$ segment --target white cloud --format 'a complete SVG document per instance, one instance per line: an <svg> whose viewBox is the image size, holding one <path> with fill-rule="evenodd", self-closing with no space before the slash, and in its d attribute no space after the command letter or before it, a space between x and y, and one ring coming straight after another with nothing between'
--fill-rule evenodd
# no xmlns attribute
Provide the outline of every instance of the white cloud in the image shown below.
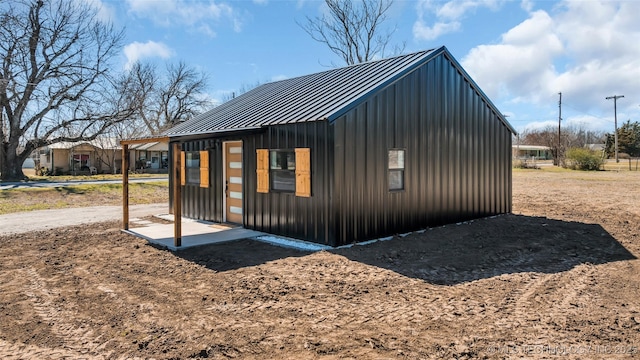
<svg viewBox="0 0 640 360"><path fill-rule="evenodd" d="M230 23L235 32L240 32L242 29L242 20L235 9L230 5L223 3L218 3L214 0L200 1L176 0L126 0L130 13L143 18L149 18L157 24L165 27L176 26L186 26L195 31L199 31L209 36L216 36L216 32L211 27L212 23L217 24L226 21Z"/></svg>
<svg viewBox="0 0 640 360"><path fill-rule="evenodd" d="M530 122L526 125L525 125L521 131L527 131L544 130L550 128L557 128L557 121L549 120L547 121L536 121Z"/></svg>
<svg viewBox="0 0 640 360"><path fill-rule="evenodd" d="M529 12L531 12L533 8L533 4L534 5L532 0L521 0L521 8L526 11Z"/></svg>
<svg viewBox="0 0 640 360"><path fill-rule="evenodd" d="M128 69L136 62L142 59L157 57L164 59L170 58L175 53L168 46L160 42L149 41L145 43L135 42L129 44L124 47L124 53L127 59L127 63L125 64L125 68Z"/></svg>
<svg viewBox="0 0 640 360"><path fill-rule="evenodd" d="M640 9L640 2L624 1L576 1L563 1L550 13L540 10L529 13L529 18L503 34L498 44L480 45L470 50L462 61L463 66L491 98L515 103L520 102L542 105L550 105L549 97L563 91L563 99L577 111L608 114L612 105L603 98L616 94L623 94L629 97L618 102L619 115L625 108L631 113L637 113L637 105L640 101L640 89L638 81L640 74L640 23L637 19Z"/></svg>
<svg viewBox="0 0 640 360"><path fill-rule="evenodd" d="M538 11L531 14L530 18L503 34L501 43L494 45L481 45L472 49L462 61L465 68L491 98L507 95L518 96L523 92L528 93L533 93L553 80L555 75L552 61L554 57L563 53L563 47L561 41L550 31L556 26L553 20L545 11ZM518 87L522 91L511 94L514 87Z"/></svg>
<svg viewBox="0 0 640 360"><path fill-rule="evenodd" d="M588 131L601 131L604 129L611 129L609 131L613 132L613 122L607 119L590 115L578 115L576 116L572 116L562 120L562 128L564 129L569 128L580 129ZM543 130L551 128L556 130L558 126L558 122L557 118L552 120L528 122L521 130L528 131Z"/></svg>
<svg viewBox="0 0 640 360"><path fill-rule="evenodd" d="M444 2L433 0L420 0L416 6L418 17L413 26L413 34L415 39L422 40L433 40L445 34L460 31L462 27L460 20L469 12L475 11L477 8L484 7L494 10L498 8L503 1L499 0L455 0ZM430 27L427 23L428 17L435 17L434 25Z"/></svg>
<svg viewBox="0 0 640 360"><path fill-rule="evenodd" d="M254 3L260 5L264 5L268 4L268 0L253 0Z"/></svg>
<svg viewBox="0 0 640 360"><path fill-rule="evenodd" d="M592 130L597 130L611 128L613 131L613 122L608 119L600 117L589 115L579 115L575 116L572 116L562 120L562 127L572 127L577 129ZM557 121L554 125L557 126Z"/></svg>
<svg viewBox="0 0 640 360"><path fill-rule="evenodd" d="M461 18L468 12L476 9L480 7L486 7L494 10L499 7L500 1L494 0L455 0L444 3L442 6L436 8L436 15L440 18L452 19L456 20Z"/></svg>
<svg viewBox="0 0 640 360"><path fill-rule="evenodd" d="M201 25L197 27L198 32L202 33L212 38L217 36L217 33L207 24L201 24Z"/></svg>
<svg viewBox="0 0 640 360"><path fill-rule="evenodd" d="M115 21L115 9L110 5L106 4L100 0L81 0L83 1L97 11L97 17L101 22L105 23L109 23Z"/></svg>
<svg viewBox="0 0 640 360"><path fill-rule="evenodd" d="M448 23L438 22L431 27L427 26L424 22L420 21L414 22L413 31L414 37L418 38L422 40L433 40L445 34L454 32L459 31L461 27L460 23L456 21Z"/></svg>

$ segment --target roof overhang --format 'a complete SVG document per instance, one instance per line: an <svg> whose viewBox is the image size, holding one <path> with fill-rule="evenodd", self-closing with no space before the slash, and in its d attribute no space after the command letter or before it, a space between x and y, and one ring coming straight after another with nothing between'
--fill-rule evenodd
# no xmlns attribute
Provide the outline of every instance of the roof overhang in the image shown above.
<svg viewBox="0 0 640 360"><path fill-rule="evenodd" d="M171 142L178 141L187 141L214 137L231 136L236 135L240 133L254 133L264 131L266 130L268 126L262 126L258 127L248 127L232 129L224 129L205 132L194 132L188 133L170 134L168 137Z"/></svg>
<svg viewBox="0 0 640 360"><path fill-rule="evenodd" d="M547 146L533 145L522 145L516 144L511 146L513 147L511 148L522 150L551 150L551 148Z"/></svg>

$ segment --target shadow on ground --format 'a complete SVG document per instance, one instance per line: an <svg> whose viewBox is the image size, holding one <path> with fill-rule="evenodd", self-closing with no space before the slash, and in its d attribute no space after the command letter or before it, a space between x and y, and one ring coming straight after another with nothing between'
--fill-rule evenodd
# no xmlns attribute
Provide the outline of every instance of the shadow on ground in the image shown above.
<svg viewBox="0 0 640 360"><path fill-rule="evenodd" d="M176 252L176 255L183 258L216 271L227 271L246 267L257 266L272 261L290 257L302 257L311 253L309 252L275 246L255 240L245 239L212 245L190 248Z"/></svg>
<svg viewBox="0 0 640 360"><path fill-rule="evenodd" d="M527 272L555 273L569 270L580 264L602 264L617 261L637 259L603 228L599 225L509 214L456 225L449 225L428 230L422 233L414 233L404 237L396 237L390 241L379 242L366 246L358 246L332 251L352 260L391 270L409 277L421 279L430 283L450 285L514 273Z"/></svg>
<svg viewBox="0 0 640 360"><path fill-rule="evenodd" d="M580 223L517 215L504 215L453 225L448 225L372 244L332 250L330 252L358 262L390 270L409 277L420 279L433 284L451 285L513 273L528 272L556 273L569 270L580 264L602 264L617 261L637 259L600 225ZM238 241L179 251L176 255L216 271L226 271L263 264L267 262L290 257L302 257L311 253L266 244L246 239Z"/></svg>

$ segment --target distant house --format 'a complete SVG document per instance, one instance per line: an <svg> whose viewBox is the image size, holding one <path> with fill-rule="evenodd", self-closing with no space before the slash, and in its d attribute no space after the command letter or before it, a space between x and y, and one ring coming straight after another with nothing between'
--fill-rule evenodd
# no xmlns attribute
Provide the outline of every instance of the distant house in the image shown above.
<svg viewBox="0 0 640 360"><path fill-rule="evenodd" d="M530 159L541 160L548 160L553 159L553 155L550 147L546 146L534 145L512 145L513 158L528 160Z"/></svg>
<svg viewBox="0 0 640 360"><path fill-rule="evenodd" d="M149 143L132 145L130 148L130 170L134 171L138 171L158 173L166 173L168 170L168 159L169 155L167 142L153 142Z"/></svg>
<svg viewBox="0 0 640 360"><path fill-rule="evenodd" d="M70 142L62 142L53 144L39 149L36 159L36 166L47 169L51 172L56 175L68 174L75 175L87 173L115 173L120 172L122 158L121 153L121 148L117 140L113 138L101 138L90 141Z"/></svg>

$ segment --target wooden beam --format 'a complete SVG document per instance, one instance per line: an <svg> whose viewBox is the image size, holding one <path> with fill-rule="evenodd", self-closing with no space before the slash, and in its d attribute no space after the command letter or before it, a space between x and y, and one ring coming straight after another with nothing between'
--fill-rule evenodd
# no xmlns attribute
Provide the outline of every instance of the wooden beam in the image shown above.
<svg viewBox="0 0 640 360"><path fill-rule="evenodd" d="M143 138L135 139L121 140L120 143L122 145L127 145L140 144L156 142L169 142L169 137L165 136L158 136L160 137L155 137Z"/></svg>
<svg viewBox="0 0 640 360"><path fill-rule="evenodd" d="M123 229L128 231L129 227L129 181L128 177L129 159L129 155L128 144L123 144L122 147L122 167L121 167L123 187Z"/></svg>
<svg viewBox="0 0 640 360"><path fill-rule="evenodd" d="M174 246L181 247L181 191L182 187L181 182L181 147L179 142L175 142L172 149L173 167L172 177L173 193L173 203L174 225Z"/></svg>

